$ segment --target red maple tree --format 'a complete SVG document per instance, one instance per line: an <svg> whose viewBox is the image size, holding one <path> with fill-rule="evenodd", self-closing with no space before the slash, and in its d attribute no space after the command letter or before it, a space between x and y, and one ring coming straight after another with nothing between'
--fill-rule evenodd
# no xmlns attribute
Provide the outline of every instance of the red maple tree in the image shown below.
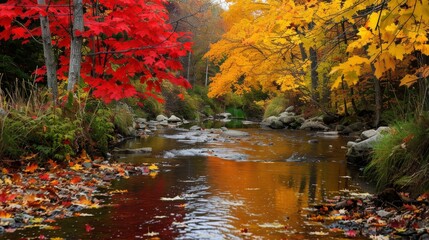
<svg viewBox="0 0 429 240"><path fill-rule="evenodd" d="M133 96L145 97L150 96L156 97L155 92L160 92L162 81L167 80L174 84L187 88L191 87L187 80L176 73L183 68L178 58L186 56L191 47L190 37L188 33L176 32L172 25L168 23L169 19L164 0L119 0L115 1L103 0L83 0L84 16L84 31L80 32L76 31L72 34L73 16L73 5L71 1L59 0L47 0L45 4L38 4L36 0L10 0L0 4L0 39L7 40L22 39L23 45L32 38L36 39L40 37L42 33L38 20L41 15L49 18L53 46L58 54L58 61L57 80L66 80L69 67L70 46L71 36L83 36L81 76L87 85L87 89L96 97L100 98L107 102ZM145 84L146 88L144 92L137 92L136 84Z"/></svg>

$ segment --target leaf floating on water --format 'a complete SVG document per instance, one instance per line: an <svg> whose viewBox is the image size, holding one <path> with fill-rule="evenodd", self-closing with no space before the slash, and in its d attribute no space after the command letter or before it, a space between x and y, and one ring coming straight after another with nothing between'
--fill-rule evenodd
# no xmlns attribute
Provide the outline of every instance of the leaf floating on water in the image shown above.
<svg viewBox="0 0 429 240"><path fill-rule="evenodd" d="M149 166L149 170L154 171L155 171L159 170L158 166L157 166L154 164L153 164Z"/></svg>
<svg viewBox="0 0 429 240"><path fill-rule="evenodd" d="M148 237L157 236L160 234L157 232L151 232L153 231L149 232L143 235L146 236L150 236Z"/></svg>
<svg viewBox="0 0 429 240"><path fill-rule="evenodd" d="M179 196L176 196L172 198L166 197L161 197L161 199L159 200L166 201L176 201L183 200L185 199Z"/></svg>
<svg viewBox="0 0 429 240"><path fill-rule="evenodd" d="M89 224L85 224L85 228L86 232L89 232L95 229L94 227L93 227Z"/></svg>
<svg viewBox="0 0 429 240"><path fill-rule="evenodd" d="M316 231L315 232L311 232L308 234L312 235L323 236L329 235L329 233L328 232Z"/></svg>
<svg viewBox="0 0 429 240"><path fill-rule="evenodd" d="M264 228L282 228L286 227L284 225L277 222L273 222L275 223L270 223L258 224L259 227Z"/></svg>

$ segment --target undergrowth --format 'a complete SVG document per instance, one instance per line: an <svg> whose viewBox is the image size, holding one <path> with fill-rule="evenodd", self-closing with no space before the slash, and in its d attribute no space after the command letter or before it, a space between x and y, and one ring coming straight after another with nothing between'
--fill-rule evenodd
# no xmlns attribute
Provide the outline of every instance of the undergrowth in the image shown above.
<svg viewBox="0 0 429 240"><path fill-rule="evenodd" d="M429 117L428 114L398 122L392 125L392 130L381 138L374 147L373 159L365 169L365 175L371 179L375 179L379 190L388 187L392 187L413 193L419 193L429 191L429 156Z"/></svg>

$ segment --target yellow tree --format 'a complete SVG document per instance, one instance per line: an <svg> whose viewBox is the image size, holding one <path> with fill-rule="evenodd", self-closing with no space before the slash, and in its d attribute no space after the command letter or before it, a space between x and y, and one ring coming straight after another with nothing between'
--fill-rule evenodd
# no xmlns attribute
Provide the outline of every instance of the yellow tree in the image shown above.
<svg viewBox="0 0 429 240"><path fill-rule="evenodd" d="M232 2L229 10L224 13L224 20L227 24L227 31L220 41L212 45L210 51L205 55L211 60L220 64L220 72L212 80L209 93L209 97L216 97L232 91L239 93L255 88L261 88L266 91L284 91L297 88L304 80L306 69L310 63L302 55L301 38L297 28L308 25L302 13L306 6L297 4L293 1L263 1L237 0Z"/></svg>
<svg viewBox="0 0 429 240"><path fill-rule="evenodd" d="M341 16L345 21L352 22L361 17L366 21L357 30L356 38L348 44L347 51L349 57L346 61L333 68L331 72L336 78L332 87L337 89L343 81L352 86L364 78L372 78L374 82L374 88L376 92L375 107L376 113L375 126L380 119L381 100L380 80L400 80L401 84L409 86L420 79L423 85L421 98L425 99L428 87L426 83L429 72L428 66L429 46L428 36L429 28L429 0L406 0L402 1L388 0L366 2L352 1L344 1L348 8L344 7L341 11L348 11L347 15Z"/></svg>

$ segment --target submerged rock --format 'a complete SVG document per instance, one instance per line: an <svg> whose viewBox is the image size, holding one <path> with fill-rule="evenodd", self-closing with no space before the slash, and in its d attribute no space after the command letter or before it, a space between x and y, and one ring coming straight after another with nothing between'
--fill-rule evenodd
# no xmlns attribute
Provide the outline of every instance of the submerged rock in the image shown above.
<svg viewBox="0 0 429 240"><path fill-rule="evenodd" d="M142 148L128 149L121 149L117 148L113 150L113 151L117 153L128 154L133 154L144 153L148 153L152 152L152 148L150 147L146 147Z"/></svg>
<svg viewBox="0 0 429 240"><path fill-rule="evenodd" d="M227 130L223 132L222 135L229 137L245 137L249 136L249 133L241 131L235 130Z"/></svg>

